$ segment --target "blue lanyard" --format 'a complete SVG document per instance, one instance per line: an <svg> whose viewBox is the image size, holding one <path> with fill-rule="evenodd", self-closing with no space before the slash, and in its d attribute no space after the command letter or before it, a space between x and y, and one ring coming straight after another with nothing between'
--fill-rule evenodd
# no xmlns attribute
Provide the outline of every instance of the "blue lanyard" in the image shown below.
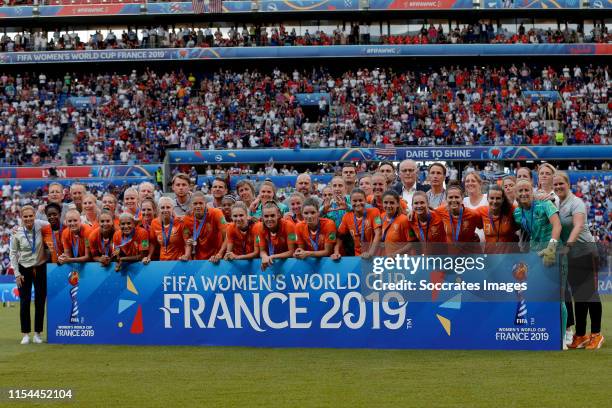
<svg viewBox="0 0 612 408"><path fill-rule="evenodd" d="M31 248L31 252L33 255L36 251L36 229L35 224L32 229L32 240L29 239L27 228L24 227L24 235L28 243Z"/></svg>
<svg viewBox="0 0 612 408"><path fill-rule="evenodd" d="M390 228L392 225L396 217L395 216L389 219L388 220L388 224L386 228L384 230L382 236L382 242L385 242L387 233ZM387 221L387 217L385 215L385 217L383 220L383 226L386 221Z"/></svg>
<svg viewBox="0 0 612 408"><path fill-rule="evenodd" d="M311 237L310 231L307 225L307 228L310 242L315 252L319 250L318 240L319 242L320 226L320 221L319 221L316 232L314 242L313 239Z"/></svg>
<svg viewBox="0 0 612 408"><path fill-rule="evenodd" d="M499 242L499 237L502 224L503 216L504 215L500 213L499 220L499 225L497 231L497 237L496 242ZM495 228L493 218L489 207L488 211L488 215L490 224L493 232L495 233Z"/></svg>
<svg viewBox="0 0 612 408"><path fill-rule="evenodd" d="M274 246L272 242L271 236L271 232L269 230L268 232L267 240L268 254L269 256L274 255Z"/></svg>
<svg viewBox="0 0 612 408"><path fill-rule="evenodd" d="M131 242L134 235L134 231L132 231L132 232L127 238L121 237L121 245L118 247L120 248L124 247L126 245Z"/></svg>
<svg viewBox="0 0 612 408"><path fill-rule="evenodd" d="M365 230L366 218L366 214L364 214L362 220L360 236L360 243L363 243L365 240ZM353 213L355 227L357 232L359 233L359 228L357 222L357 218L355 213Z"/></svg>
<svg viewBox="0 0 612 408"><path fill-rule="evenodd" d="M461 206L459 217L457 223L457 228L455 232L454 226L454 222L452 213L449 210L450 221L452 233L452 236L453 242L457 242L458 240L461 228L463 214L464 208L465 207Z"/></svg>
<svg viewBox="0 0 612 408"><path fill-rule="evenodd" d="M430 224L431 219L431 215L429 212L427 215L427 221L426 232L424 233L423 229L422 229L420 220L419 220L417 216L417 223L419 228L419 232L421 240L421 242L427 242Z"/></svg>
<svg viewBox="0 0 612 408"><path fill-rule="evenodd" d="M80 237L76 236L76 245L74 238L72 241L72 249L73 257L76 258L78 257L79 251Z"/></svg>
<svg viewBox="0 0 612 408"><path fill-rule="evenodd" d="M170 220L170 222L168 230L168 234L166 235L164 227L163 222L161 222L162 235L163 243L164 246L166 251L169 243L172 232L173 226L173 220L174 222L173 216Z"/></svg>
<svg viewBox="0 0 612 408"><path fill-rule="evenodd" d="M206 221L208 211L206 209L205 212L201 222L198 225L196 229L196 218L194 214L193 231L194 229L193 235L194 245L197 244L197 241L201 233L201 231Z"/></svg>
<svg viewBox="0 0 612 408"><path fill-rule="evenodd" d="M53 245L57 256L58 255L59 257L59 247L57 243L57 239L56 238L55 233L52 229L52 237ZM61 236L63 231L63 228L60 224L59 234L61 240Z"/></svg>
<svg viewBox="0 0 612 408"><path fill-rule="evenodd" d="M521 224L524 230L527 231L531 236L533 226L534 216L535 202L532 202L530 212L531 223L529 224L527 223L527 219L525 215L525 212L523 208L521 208Z"/></svg>
<svg viewBox="0 0 612 408"><path fill-rule="evenodd" d="M135 215L135 219L138 219L140 214L141 209L139 208L138 207Z"/></svg>
<svg viewBox="0 0 612 408"><path fill-rule="evenodd" d="M107 241L107 240L103 239L101 235L100 238L100 245L106 256L110 256L109 255L111 244L111 242L112 238L108 239L108 244L109 245L105 245L104 242Z"/></svg>

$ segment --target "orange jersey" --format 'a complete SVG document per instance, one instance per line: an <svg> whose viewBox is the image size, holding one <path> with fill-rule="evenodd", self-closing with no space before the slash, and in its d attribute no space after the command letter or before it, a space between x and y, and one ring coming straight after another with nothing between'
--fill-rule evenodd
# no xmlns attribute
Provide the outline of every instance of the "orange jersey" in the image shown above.
<svg viewBox="0 0 612 408"><path fill-rule="evenodd" d="M236 255L246 255L251 253L254 251L256 238L254 232L255 223L250 223L246 231L244 232L233 223L226 224L226 237L228 244L232 244L232 252Z"/></svg>
<svg viewBox="0 0 612 408"><path fill-rule="evenodd" d="M378 208L366 208L366 217L356 218L355 213L352 211L344 215L341 223L338 229L338 233L342 235L350 234L352 236L355 246L355 255L358 256L362 254L362 240L363 244L372 243L375 235L375 230L381 228L382 222Z"/></svg>
<svg viewBox="0 0 612 408"><path fill-rule="evenodd" d="M461 216L451 217L448 207L445 205L439 207L433 211L440 215L444 221L448 242L481 242L475 231L477 228L482 230L483 226L482 218L479 213L471 209L463 207L463 212Z"/></svg>
<svg viewBox="0 0 612 408"><path fill-rule="evenodd" d="M520 228L514 221L513 212L516 206L513 206L512 211L508 214L503 214L501 216L494 216L489 210L489 206L483 206L475 209L474 211L479 214L483 223L484 227L485 240L487 243L508 242L518 242L518 237L516 233Z"/></svg>
<svg viewBox="0 0 612 408"><path fill-rule="evenodd" d="M381 214L385 211L384 210L382 200L376 200L375 196L373 195L369 195L366 199L367 203L371 204L373 207L378 209ZM400 196L400 207L403 213L406 213L408 207L406 201L402 198Z"/></svg>
<svg viewBox="0 0 612 408"><path fill-rule="evenodd" d="M404 214L400 214L394 218L388 217L385 212L382 216L382 233L381 242L390 243L403 243L416 241L416 237L413 233L410 227L410 223L408 217Z"/></svg>
<svg viewBox="0 0 612 408"><path fill-rule="evenodd" d="M223 232L225 229L225 220L222 210L215 208L206 208L206 219L198 220L192 215L188 215L183 218L183 228L185 241L196 238L197 244L195 247L194 259L201 260L207 260L219 252L223 244ZM204 221L199 232L197 231L202 221Z"/></svg>
<svg viewBox="0 0 612 408"><path fill-rule="evenodd" d="M256 233L256 244L258 244L261 250L265 251L270 255L286 252L289 249L288 244L297 242L297 238L295 230L295 226L291 220L281 219L279 222L279 226L277 232L273 233L266 228L264 226L263 222L259 222L255 225L254 230Z"/></svg>
<svg viewBox="0 0 612 408"><path fill-rule="evenodd" d="M91 228L85 225L81 225L81 228L77 236L68 228L64 228L62 235L62 244L64 249L67 253L70 258L81 257L85 255L85 242L91 232ZM74 253L75 249L78 249L76 256Z"/></svg>
<svg viewBox="0 0 612 408"><path fill-rule="evenodd" d="M170 232L169 230L169 226L165 226L163 230L168 238L166 243L162 233L162 225L160 220L157 218L152 221L149 232L149 237L150 243L155 243L160 249L159 259L162 261L178 260L185 252L185 244L183 232L184 230L182 219L174 218Z"/></svg>
<svg viewBox="0 0 612 408"><path fill-rule="evenodd" d="M314 232L309 229L308 224L304 221L300 222L296 225L297 245L307 251L313 251L324 250L326 245L329 244L335 245L336 241L336 227L334 221L324 218L320 218L319 221L318 229Z"/></svg>
<svg viewBox="0 0 612 408"><path fill-rule="evenodd" d="M63 232L61 226L59 231L53 231L50 225L45 225L41 230L43 241L46 247L49 249L52 263L57 263L58 257L63 253L62 232Z"/></svg>
<svg viewBox="0 0 612 408"><path fill-rule="evenodd" d="M99 227L99 223L97 219L93 221L90 221L85 214L81 216L81 221L82 225L86 225L87 226L92 230L93 230Z"/></svg>
<svg viewBox="0 0 612 408"><path fill-rule="evenodd" d="M444 220L440 214L434 211L430 211L428 217L428 221L423 223L419 221L419 220L415 213L410 220L410 228L418 241L424 243L430 242L441 243L447 243L447 237Z"/></svg>
<svg viewBox="0 0 612 408"><path fill-rule="evenodd" d="M142 252L147 252L149 248L149 238L146 230L140 227L135 227L132 237L128 240L124 238L121 231L115 231L113 238L113 242L114 248L120 248L120 254L124 256L134 256L138 255Z"/></svg>
<svg viewBox="0 0 612 408"><path fill-rule="evenodd" d="M114 249L113 244L113 235L106 239L102 239L101 230L99 227L91 231L86 241L86 245L89 249L90 255L93 257L98 257L104 255L111 257ZM113 234L117 231L114 229Z"/></svg>

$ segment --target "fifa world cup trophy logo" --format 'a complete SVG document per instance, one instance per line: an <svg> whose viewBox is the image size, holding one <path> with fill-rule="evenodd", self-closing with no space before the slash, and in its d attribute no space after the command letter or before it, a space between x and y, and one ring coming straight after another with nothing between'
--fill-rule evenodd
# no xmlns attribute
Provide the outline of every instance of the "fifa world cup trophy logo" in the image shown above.
<svg viewBox="0 0 612 408"><path fill-rule="evenodd" d="M527 308L525 298L522 290L517 290L517 296L518 300L515 318L515 325L518 326L527 325ZM528 267L525 263L520 263L514 264L512 272L514 278L518 283L523 282L527 280Z"/></svg>
<svg viewBox="0 0 612 408"><path fill-rule="evenodd" d="M70 319L70 323L79 323L79 317L78 319L79 312L77 298L78 289L79 275L78 271L74 270L69 273L68 280L69 284L72 286L70 290L70 294L72 306Z"/></svg>

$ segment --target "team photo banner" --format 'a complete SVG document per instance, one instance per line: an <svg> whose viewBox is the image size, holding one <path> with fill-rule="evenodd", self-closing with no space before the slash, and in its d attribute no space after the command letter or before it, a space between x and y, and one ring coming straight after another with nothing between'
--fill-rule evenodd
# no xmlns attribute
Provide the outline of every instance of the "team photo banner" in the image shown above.
<svg viewBox="0 0 612 408"><path fill-rule="evenodd" d="M358 348L559 350L561 346L560 329L560 285L554 268L545 268L536 254L469 256L470 260L450 256L454 271L441 264L442 269L412 268L408 274L416 286L413 296L406 288L373 290L366 288L387 280L393 258L376 258L366 261L351 256L336 261L326 258L320 259L278 261L262 272L259 260L212 263L207 261L135 263L116 273L113 264L106 268L95 263L63 265L50 264L48 270L48 343L76 344L185 345Z"/></svg>

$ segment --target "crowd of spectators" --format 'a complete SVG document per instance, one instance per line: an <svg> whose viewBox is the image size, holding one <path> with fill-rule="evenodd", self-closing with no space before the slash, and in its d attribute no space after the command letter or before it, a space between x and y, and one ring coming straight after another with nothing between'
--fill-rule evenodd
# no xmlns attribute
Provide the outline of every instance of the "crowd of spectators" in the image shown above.
<svg viewBox="0 0 612 408"><path fill-rule="evenodd" d="M470 67L449 66L399 72L392 69L365 68L334 75L325 68L266 72L251 69L241 72L222 70L204 75L175 71L163 73L147 69L124 74L66 73L64 77L52 78L43 73L0 74L0 159L7 164L50 162L57 158L57 146L64 134L74 135L74 148L63 158L70 164L94 164L162 161L167 148L194 149L347 147L465 145L609 144L612 123L609 66L593 65L536 68L523 64L509 64L504 66ZM298 93L324 93L317 106L301 106L297 98ZM558 100L525 98L522 91L557 91ZM85 105L71 104L73 96L88 101Z"/></svg>
<svg viewBox="0 0 612 408"><path fill-rule="evenodd" d="M416 32L393 35L374 36L367 33L357 24L336 27L333 31L287 28L283 25L269 27L256 25L226 28L216 27L171 27L162 25L137 29L131 26L119 33L112 30L97 30L86 38L81 38L79 32L67 30L63 32L58 29L53 32L41 31L24 31L13 33L4 33L0 39L0 48L4 52L118 49L150 48L288 46L373 44L468 44L481 43L504 44L577 43L609 43L612 39L605 24L595 24L591 32L585 34L583 28L572 29L568 27L526 28L522 23L514 33L500 24L495 29L492 23L477 22L472 24L457 25L452 29L424 25Z"/></svg>

